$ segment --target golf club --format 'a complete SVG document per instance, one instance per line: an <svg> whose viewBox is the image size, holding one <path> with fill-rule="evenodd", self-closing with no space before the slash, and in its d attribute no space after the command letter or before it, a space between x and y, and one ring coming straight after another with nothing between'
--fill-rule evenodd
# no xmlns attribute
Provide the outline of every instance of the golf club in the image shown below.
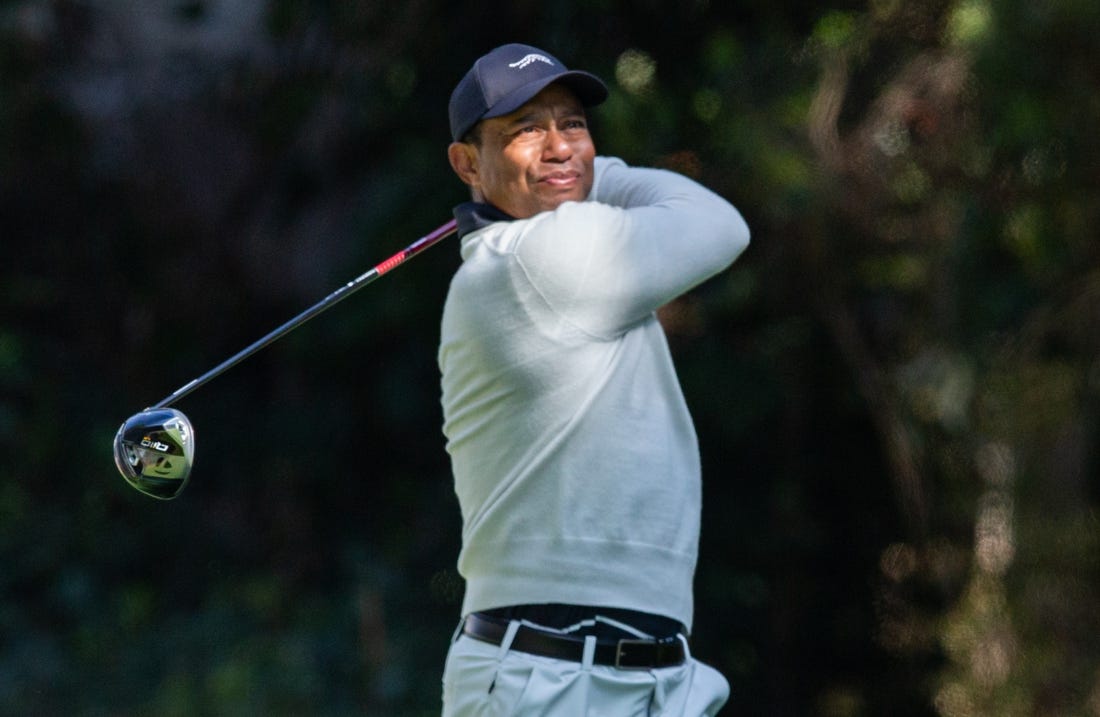
<svg viewBox="0 0 1100 717"><path fill-rule="evenodd" d="M187 484L193 463L195 447L195 433L189 420L182 412L169 406L226 371L393 269L456 231L456 221L452 219L407 247L336 290L325 298L197 378L184 385L159 402L132 416L121 425L114 439L113 447L116 466L129 485L146 495L163 500L175 499Z"/></svg>

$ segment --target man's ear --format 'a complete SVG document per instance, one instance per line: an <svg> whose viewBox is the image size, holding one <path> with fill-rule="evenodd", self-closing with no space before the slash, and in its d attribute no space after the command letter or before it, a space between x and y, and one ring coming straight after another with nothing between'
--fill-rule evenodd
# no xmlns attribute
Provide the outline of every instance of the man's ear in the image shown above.
<svg viewBox="0 0 1100 717"><path fill-rule="evenodd" d="M463 182L472 187L479 186L479 171L477 149L473 144L461 142L453 142L448 147L448 158L454 171Z"/></svg>

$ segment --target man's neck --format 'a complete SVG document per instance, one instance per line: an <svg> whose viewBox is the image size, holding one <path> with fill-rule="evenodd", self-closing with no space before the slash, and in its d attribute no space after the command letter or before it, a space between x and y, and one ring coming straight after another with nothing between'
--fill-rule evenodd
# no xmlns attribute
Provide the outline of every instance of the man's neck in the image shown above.
<svg viewBox="0 0 1100 717"><path fill-rule="evenodd" d="M515 217L509 215L489 203L471 201L458 205L454 210L454 215L457 220L459 238L493 223L503 221L514 221Z"/></svg>

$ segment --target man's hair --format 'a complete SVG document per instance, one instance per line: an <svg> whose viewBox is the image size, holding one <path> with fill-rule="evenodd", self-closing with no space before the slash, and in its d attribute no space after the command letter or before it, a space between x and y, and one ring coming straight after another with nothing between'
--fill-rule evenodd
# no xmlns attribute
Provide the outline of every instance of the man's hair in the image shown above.
<svg viewBox="0 0 1100 717"><path fill-rule="evenodd" d="M482 139L481 134L481 122L478 122L462 137L461 142L474 145L480 148Z"/></svg>

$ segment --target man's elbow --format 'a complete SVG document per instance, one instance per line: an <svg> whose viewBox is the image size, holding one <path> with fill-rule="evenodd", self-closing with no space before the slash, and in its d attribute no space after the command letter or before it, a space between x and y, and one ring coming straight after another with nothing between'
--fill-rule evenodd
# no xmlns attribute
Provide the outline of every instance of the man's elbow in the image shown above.
<svg viewBox="0 0 1100 717"><path fill-rule="evenodd" d="M727 251L728 263L732 264L745 250L749 246L751 234L749 227L738 210L731 205L727 205L726 210L722 213L721 228L721 234L725 238Z"/></svg>

